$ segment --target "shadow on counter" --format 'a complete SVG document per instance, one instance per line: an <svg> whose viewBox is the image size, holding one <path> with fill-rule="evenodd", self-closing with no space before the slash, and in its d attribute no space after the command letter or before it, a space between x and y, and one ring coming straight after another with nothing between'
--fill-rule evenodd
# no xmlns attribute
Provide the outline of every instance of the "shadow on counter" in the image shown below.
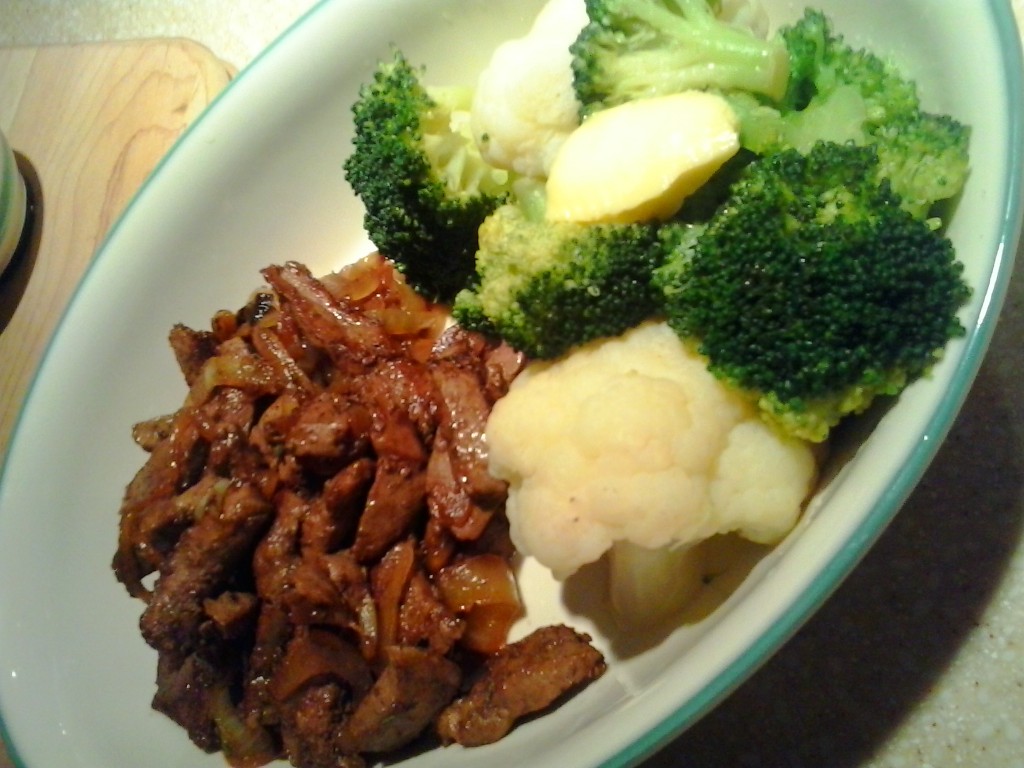
<svg viewBox="0 0 1024 768"><path fill-rule="evenodd" d="M923 480L880 540L816 616L767 664L715 710L646 763L642 768L800 768L807 767L849 768L864 764L894 733L919 702L932 691L971 633L977 629L1021 542L1024 520L1024 367L1019 344L1024 335L1024 264L1020 261L989 353L958 419Z"/></svg>

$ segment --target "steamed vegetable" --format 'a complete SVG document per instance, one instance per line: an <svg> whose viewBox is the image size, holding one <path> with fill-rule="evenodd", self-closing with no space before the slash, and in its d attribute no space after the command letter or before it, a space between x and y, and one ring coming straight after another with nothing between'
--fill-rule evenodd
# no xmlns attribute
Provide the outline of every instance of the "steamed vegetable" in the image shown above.
<svg viewBox="0 0 1024 768"><path fill-rule="evenodd" d="M585 115L628 101L696 89L737 90L779 99L785 95L789 74L789 57L784 41L777 36L766 39L718 14L721 10L719 3L705 0L586 0L589 22L572 46L574 85Z"/></svg>
<svg viewBox="0 0 1024 768"><path fill-rule="evenodd" d="M579 106L573 87L569 46L587 20L583 0L550 0L541 11L527 34L507 41L496 48L488 64L478 77L471 109L471 126L483 158L491 164L530 178L545 178L562 141L579 125Z"/></svg>
<svg viewBox="0 0 1024 768"><path fill-rule="evenodd" d="M900 206L900 199L878 175L875 148L822 142L805 155L792 149L755 161L734 186L727 201L690 246L677 249L655 276L665 295L665 309L671 326L708 358L710 370L729 385L755 398L767 419L786 432L820 442L843 416L864 411L878 395L895 395L938 362L948 341L964 333L956 314L970 294L950 241Z"/></svg>
<svg viewBox="0 0 1024 768"><path fill-rule="evenodd" d="M726 100L714 94L692 90L676 94L628 102L593 115L565 141L555 159L547 183L547 218L552 221L629 222L669 219L678 212L686 199L700 188L739 150L738 119Z"/></svg>
<svg viewBox="0 0 1024 768"><path fill-rule="evenodd" d="M658 227L644 224L583 224L572 222L552 222L533 216L516 204L505 204L486 219L480 230L476 283L458 294L452 312L462 326L495 335L534 358L550 358L563 354L576 345L605 336L616 335L652 316L659 310L660 293L650 280L654 269L664 261L670 249Z"/></svg>
<svg viewBox="0 0 1024 768"><path fill-rule="evenodd" d="M813 453L806 442L783 436L759 419L756 408L709 373L701 359L686 348L666 324L649 322L618 337L591 343L552 363L533 363L517 378L507 396L497 403L486 426L493 473L510 482L508 510L514 544L563 579L601 556L622 541L672 558L670 547L686 547L718 533L734 531L757 542L775 543L792 528L817 473ZM655 590L651 605L632 607L660 613L665 606Z"/></svg>
<svg viewBox="0 0 1024 768"><path fill-rule="evenodd" d="M410 284L431 299L451 300L473 272L478 229L485 216L507 199L512 181L508 172L493 167L484 161L468 127L472 91L458 88L427 88L421 80L422 72L413 67L400 51L395 52L392 59L380 63L371 82L363 87L353 108L355 134L352 153L343 166L348 181L365 206L364 226L373 244L402 271Z"/></svg>
<svg viewBox="0 0 1024 768"><path fill-rule="evenodd" d="M889 180L904 208L922 219L932 214L935 204L956 196L967 178L969 129L948 115L929 113L922 108L915 83L903 75L895 64L866 49L854 47L833 30L830 20L821 11L807 10L798 22L780 31L790 55L791 70L785 99L771 104L751 93L734 93L728 96L742 118L741 140L745 147L759 154L793 148L805 153L818 141L875 146L879 156L879 174Z"/></svg>

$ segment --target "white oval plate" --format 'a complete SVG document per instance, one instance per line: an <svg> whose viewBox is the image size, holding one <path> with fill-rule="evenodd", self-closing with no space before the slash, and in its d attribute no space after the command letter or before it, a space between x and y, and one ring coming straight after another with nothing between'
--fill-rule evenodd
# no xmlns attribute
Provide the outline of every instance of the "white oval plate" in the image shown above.
<svg viewBox="0 0 1024 768"><path fill-rule="evenodd" d="M320 274L368 251L359 209L342 176L351 135L349 107L377 61L395 42L438 83L471 83L496 43L525 31L542 0L332 0L315 7L232 84L162 163L111 233L78 290L53 340L25 405L0 482L0 702L3 733L19 766L100 768L222 766L222 756L201 754L172 722L150 710L156 658L137 632L140 604L128 598L108 567L117 539L117 513L123 488L144 459L129 437L133 422L176 409L185 393L165 336L176 321L202 327L216 309L239 307L260 281L259 268L286 259L302 260ZM926 105L973 123L973 170L950 230L976 293L963 315L969 336L955 344L933 377L912 387L822 490L796 532L759 565L724 605L703 621L683 627L656 642L619 643L533 568L526 568L523 585L534 624L561 619L593 632L610 657L610 673L554 713L526 723L497 745L476 750L442 749L409 760L412 766L621 766L636 762L693 722L755 670L826 598L884 528L920 477L953 419L980 364L1002 301L1019 233L1021 64L1013 18L1006 2L967 0L819 4L850 39L895 52L920 83ZM796 3L765 0L777 23L797 17Z"/></svg>

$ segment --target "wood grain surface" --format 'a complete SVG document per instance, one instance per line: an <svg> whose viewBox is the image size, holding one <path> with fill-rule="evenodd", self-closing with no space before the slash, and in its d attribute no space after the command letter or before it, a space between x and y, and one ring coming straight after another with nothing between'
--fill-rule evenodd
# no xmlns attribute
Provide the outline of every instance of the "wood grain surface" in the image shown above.
<svg viewBox="0 0 1024 768"><path fill-rule="evenodd" d="M233 72L204 47L186 40L147 40L121 43L0 49L0 124L35 189L38 205L35 240L0 279L0 461L5 455L16 418L44 349L77 283L113 221L140 185L182 132L228 82Z"/></svg>
<svg viewBox="0 0 1024 768"><path fill-rule="evenodd" d="M135 42L0 49L0 126L15 150L36 197L37 209L31 241L0 279L0 465L6 453L21 405L49 340L77 284L109 228L134 193L188 125L229 82L234 72L207 49L188 40L147 40ZM16 765L0 741L0 768L12 768Z"/></svg>

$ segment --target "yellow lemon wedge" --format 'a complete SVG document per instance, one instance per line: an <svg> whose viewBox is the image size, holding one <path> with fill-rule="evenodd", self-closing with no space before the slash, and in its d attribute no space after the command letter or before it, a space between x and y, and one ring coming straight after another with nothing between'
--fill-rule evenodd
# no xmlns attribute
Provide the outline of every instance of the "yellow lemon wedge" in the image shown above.
<svg viewBox="0 0 1024 768"><path fill-rule="evenodd" d="M739 149L738 118L726 100L717 95L700 91L687 92L633 101L595 113L569 135L556 155L547 182L547 219L553 221L602 222L634 222L668 218L679 210L686 198L702 186Z"/></svg>

